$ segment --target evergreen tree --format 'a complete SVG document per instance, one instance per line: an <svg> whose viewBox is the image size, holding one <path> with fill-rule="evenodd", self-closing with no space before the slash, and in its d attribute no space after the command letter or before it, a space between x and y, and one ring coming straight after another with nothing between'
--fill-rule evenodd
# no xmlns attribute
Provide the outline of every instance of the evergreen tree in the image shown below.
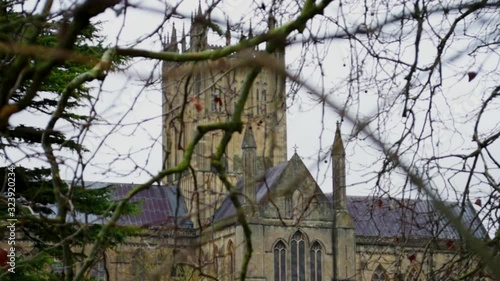
<svg viewBox="0 0 500 281"><path fill-rule="evenodd" d="M86 148L61 132L28 124L10 124L9 119L12 114L21 111L32 113L36 116L45 115L49 118L57 114L58 106L62 99L66 99L58 119L77 128L83 126L93 118L78 112L84 101L92 101L90 89L83 84L87 79L75 80L90 72L105 51L97 24L90 24L90 18L103 11L108 6L88 8L88 1L73 10L71 17L66 16L49 19L49 13L30 14L16 1L2 0L0 7L0 156L9 162L8 151L26 147L39 152L44 144L72 154L86 153ZM21 167L7 166L0 168L0 179L2 183L0 202L1 235L7 240L9 233L5 232L7 219L16 219L17 249L15 275L0 271L0 280L71 280L72 271L58 269L72 267L85 257L84 246L94 241L101 228L100 224L92 222L97 218L105 219L111 215L114 208L112 197L113 186L97 189L90 189L83 186L82 182L67 183L54 180L54 170L47 167L29 169ZM109 232L104 247L112 247L137 230L132 228L115 227ZM62 206L57 194L63 194L70 206ZM134 204L128 204L125 213L133 213L138 210ZM19 242L32 245L20 254ZM15 190L9 188L9 182L15 177ZM114 63L124 62L119 57ZM96 72L98 78L104 74ZM60 188L57 193L54 188Z"/></svg>

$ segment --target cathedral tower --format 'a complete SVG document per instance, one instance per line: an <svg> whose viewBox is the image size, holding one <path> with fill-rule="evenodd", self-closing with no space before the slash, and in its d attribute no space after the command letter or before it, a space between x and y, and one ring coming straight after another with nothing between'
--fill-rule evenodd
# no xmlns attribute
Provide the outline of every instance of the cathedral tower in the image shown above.
<svg viewBox="0 0 500 281"><path fill-rule="evenodd" d="M249 68L233 68L231 61L237 61L240 54L236 53L220 61L192 63L181 63L165 62L162 69L163 113L163 154L164 168L174 167L182 161L186 147L193 139L197 131L197 126L207 124L227 121L231 117ZM255 152L256 172L257 178L264 170L287 160L285 82L284 77L268 69L262 69L251 89L242 118L246 128L251 126L256 145ZM194 170L169 177L165 182L179 184L194 222L203 225L220 203L227 192L212 170L210 161L223 135L223 131L215 131L204 136L195 148L191 163ZM199 6L197 13L193 16L190 30L179 39L174 25L169 43L165 47L165 51L178 52L196 52L224 47L210 45L208 41L208 32L206 26L206 17ZM224 159L227 174L234 185L243 177L244 166L242 144L244 131L242 134L234 134L225 152ZM273 54L278 64L284 66L284 48ZM231 34L229 21L224 36L226 45L231 44ZM274 21L270 21L270 28L274 28ZM180 51L177 44L181 45Z"/></svg>

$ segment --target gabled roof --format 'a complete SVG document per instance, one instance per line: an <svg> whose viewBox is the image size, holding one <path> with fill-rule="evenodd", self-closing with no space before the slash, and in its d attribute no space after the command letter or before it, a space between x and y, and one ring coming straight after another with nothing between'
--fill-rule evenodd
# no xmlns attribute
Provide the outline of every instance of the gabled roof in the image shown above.
<svg viewBox="0 0 500 281"><path fill-rule="evenodd" d="M433 238L455 240L460 238L459 233L440 212L436 210L430 201L418 199L401 199L355 196L348 196L346 204L348 213L353 217L356 236L361 237L392 238L408 238L412 239ZM295 154L289 161L269 169L256 183L257 197L257 204L263 203L266 199L268 194L281 182L280 177L290 164L302 163L299 156ZM471 229L476 237L482 239L487 237L487 232L479 219L475 210L469 201L463 207L455 202L444 202L453 212L457 216L461 216L462 222ZM228 196L214 214L211 221L217 221L236 215L236 209ZM319 199L331 204L332 200L332 193L324 194L320 191L321 195ZM242 190L244 183L240 180L236 186L236 190ZM298 167L291 164L292 169ZM244 201L240 195L240 202Z"/></svg>
<svg viewBox="0 0 500 281"><path fill-rule="evenodd" d="M440 239L444 239L455 240L460 238L458 231L449 222L442 213L436 210L432 203L428 200L414 199L396 199L372 197L350 196L347 199L347 209L349 213L353 218L356 236L387 238L411 238L413 239L434 237ZM459 203L446 201L445 203L453 212L457 216L461 216L463 224L471 230L477 238L487 238L487 233L479 219L475 210L469 201L462 207ZM331 201L332 193L326 195Z"/></svg>
<svg viewBox="0 0 500 281"><path fill-rule="evenodd" d="M288 163L288 161L277 166L271 168L266 171L265 175L261 177L256 183L256 199L257 203L261 203L268 193L275 184L286 167ZM232 216L236 214L236 209L234 205L231 201L229 197L226 197L219 208L216 211L213 216L212 221L216 221ZM236 186L236 190L242 190L243 186L243 181L239 180ZM242 196L238 196L241 203L242 201Z"/></svg>
<svg viewBox="0 0 500 281"><path fill-rule="evenodd" d="M285 179L280 178L284 171L291 169L294 173L301 169L308 175L300 175L312 177L298 154L295 153L290 160L267 170L265 174L258 179L256 183L256 204L262 204L268 197L269 193L273 190ZM212 218L212 221L217 221L232 216L236 214L236 209L229 197L226 197L219 208L217 209ZM316 186L315 194L317 195L320 202L328 202L328 199L324 195L320 189ZM241 191L243 187L243 183L241 179L236 186L237 191ZM239 200L243 202L241 194ZM300 180L304 180L306 178L300 178Z"/></svg>

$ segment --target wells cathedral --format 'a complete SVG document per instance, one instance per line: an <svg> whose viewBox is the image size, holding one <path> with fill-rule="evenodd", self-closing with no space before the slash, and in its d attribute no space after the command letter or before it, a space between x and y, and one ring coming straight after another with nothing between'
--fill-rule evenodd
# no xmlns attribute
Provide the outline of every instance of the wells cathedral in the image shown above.
<svg viewBox="0 0 500 281"><path fill-rule="evenodd" d="M161 183L139 193L134 200L141 202L141 214L123 216L118 223L143 227L145 232L132 238L112 251L106 252L93 268L92 275L96 280L130 281L155 280L238 280L242 270L246 270L246 280L258 281L407 280L445 280L474 261L461 258L465 255L463 242L457 230L426 200L398 200L382 197L347 196L346 157L342 138L341 123L337 126L331 149L332 193L324 193L303 163L299 154L287 155L285 85L283 76L264 68L253 83L243 113L244 128L241 134L234 134L224 153L223 162L228 181L234 186L236 196L231 197L211 166L211 158L224 136L220 130L207 133L194 148L190 169L167 178ZM240 90L244 87L248 68L238 64L238 54L223 62L188 65L166 61L163 66L163 138L164 168L170 168L179 163L200 125L215 124L228 120L237 108ZM183 53L219 48L208 44L206 26L194 22L188 34L173 27L165 50ZM467 202L461 218L477 237L486 238L487 234L471 204ZM116 184L114 198L121 199L132 186L128 184ZM272 55L274 63L285 65L283 48ZM251 257L247 268L243 267L251 246ZM249 49L243 56L250 56L261 51ZM226 34L227 45L232 41L229 28ZM459 210L455 203L447 202L450 208ZM93 183L96 189L106 183ZM252 243L245 241L248 234Z"/></svg>
<svg viewBox="0 0 500 281"><path fill-rule="evenodd" d="M227 177L236 189L240 208L236 208L225 187L212 170L211 157L223 137L221 130L206 134L195 147L189 171L169 177L161 184L139 193L136 200L142 202L142 214L121 218L120 224L143 226L148 231L110 252L97 264L92 273L96 279L121 281L158 280L238 280L248 251L245 235L250 234L252 251L246 274L246 280L261 281L400 280L448 280L449 275L472 262L468 259L462 259L463 245L459 234L440 213L434 210L431 203L425 200L396 200L385 198L346 196L346 162L341 130L339 123L332 144L331 153L333 193L324 194L298 155L287 156L285 78L265 68L254 81L243 114L244 131L240 134L235 134L227 146L223 159ZM244 85L248 67L233 67L231 60L238 61L236 54L225 63L190 65L168 62L163 64L163 124L164 168L173 167L181 161L186 148L197 132L197 126L227 121L236 108L240 91ZM183 53L219 48L208 44L206 26L194 22L188 34L173 27L165 50ZM462 219L473 231L476 236L484 238L487 234L471 204L467 203ZM119 199L132 187L126 184L118 184L114 196ZM279 50L273 54L274 63L284 65L284 50ZM228 46L232 37L227 28L226 39ZM247 56L260 51L248 49ZM241 225L241 215L246 219L247 225ZM268 25L274 25L272 17ZM450 208L458 208L450 202Z"/></svg>
<svg viewBox="0 0 500 281"><path fill-rule="evenodd" d="M242 269L246 270L246 280L262 281L399 280L446 280L462 267L471 266L472 260L462 258L464 246L456 229L426 200L396 200L387 198L346 196L346 162L341 130L339 123L331 147L332 193L327 194L322 191L302 161L299 154L287 155L285 78L265 68L259 74L251 87L243 115L244 128L242 134L234 134L224 153L223 161L227 178L234 187L237 195L232 198L211 168L211 158L223 136L220 130L206 134L195 146L190 170L170 177L162 183L138 194L137 201L142 201L143 210L140 215L126 216L121 219L120 224L141 226L148 230L108 254L94 267L93 276L98 279L121 280L239 280ZM190 141L194 139L199 125L214 124L228 120L236 109L240 91L244 86L248 68L233 66L239 57L235 55L223 63L186 65L170 62L163 64L163 124L164 168L173 167L181 161ZM165 50L182 53L219 48L208 44L206 27L195 22L188 34L173 27ZM468 203L460 218L479 237L483 238L487 235L472 204ZM119 199L132 187L126 184L118 184L114 196ZM284 48L273 54L274 63L284 66ZM248 252L250 244L252 249L248 268L243 268ZM260 51L248 50L243 56L252 56ZM230 44L229 26L226 33L226 44ZM458 206L448 202L449 207L458 211ZM247 243L245 236L251 236L251 243ZM271 18L268 25L273 26L275 21ZM242 216L247 223L241 224Z"/></svg>

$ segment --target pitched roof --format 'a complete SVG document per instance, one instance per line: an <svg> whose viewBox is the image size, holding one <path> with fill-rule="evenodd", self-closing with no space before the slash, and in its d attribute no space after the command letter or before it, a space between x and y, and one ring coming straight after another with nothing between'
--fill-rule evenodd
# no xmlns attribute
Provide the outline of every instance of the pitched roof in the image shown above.
<svg viewBox="0 0 500 281"><path fill-rule="evenodd" d="M430 201L418 199L402 199L355 196L347 196L347 210L353 218L356 237L398 238L402 237L415 239L437 237L435 238L454 240L460 238L459 233L440 212L435 209ZM177 189L173 186L156 185L140 192L132 198L131 202L142 202L140 215L123 215L117 223L124 225L149 226L158 225L177 225L182 228L192 228L193 224L190 220L184 200L177 197ZM445 202L456 216L460 216L464 225L469 227L477 238L487 238L487 233L471 203L467 201L464 206L456 202ZM257 203L262 203L270 192L275 186L290 161L269 169L256 184L257 192ZM117 184L98 182L87 184L88 188L100 188L111 185L115 187L112 193L112 199L117 200L122 199L134 186L130 184ZM216 221L236 215L236 209L228 196L214 214L211 221ZM325 200L331 204L332 194L328 193ZM240 190L243 184L241 179L235 187ZM85 218L89 221L94 221L90 218Z"/></svg>
<svg viewBox="0 0 500 281"><path fill-rule="evenodd" d="M347 196L347 212L353 217L356 236L361 237L393 238L398 237L415 239L435 237L441 239L455 240L460 238L458 231L453 227L445 216L436 210L431 201L416 199L401 199L355 196ZM455 202L444 202L453 212L456 216L460 216L463 223L471 229L477 238L487 238L487 233L471 203L467 202L463 207ZM294 159L295 155L291 160L269 169L256 184L257 196L257 204L262 203L271 190L275 187L281 175L290 162ZM214 214L212 221L217 221L236 215L236 209L228 196ZM332 202L332 194L328 193L324 199L327 204ZM241 179L236 186L236 190L242 190L242 183ZM297 157L296 161L301 160Z"/></svg>
<svg viewBox="0 0 500 281"><path fill-rule="evenodd" d="M140 191L129 202L139 202L140 210L140 214L128 215L122 215L119 219L117 223L121 225L142 226L176 225L182 228L192 228L193 224L189 219L187 208L184 201L181 197L177 198L177 187L170 185L153 185L147 189ZM91 189L97 189L107 187L113 187L111 195L111 199L115 201L123 199L130 190L137 185L129 184L102 182L85 182L85 187ZM80 222L91 223L106 223L109 219L90 214L85 214L77 213L76 220ZM75 219L68 216L69 222ZM52 207L55 209L55 205Z"/></svg>
<svg viewBox="0 0 500 281"><path fill-rule="evenodd" d="M141 202L141 213L136 215L124 215L119 219L118 223L124 225L148 226L155 225L173 225L177 224L180 227L184 227L191 228L193 225L189 218L187 208L183 199L177 196L178 189L174 186L154 185L147 189L141 191L134 196L130 201L133 202ZM118 200L124 198L127 193L133 188L133 185L127 184L116 184L112 195L113 199Z"/></svg>
<svg viewBox="0 0 500 281"><path fill-rule="evenodd" d="M277 181L279 177L286 167L289 162L285 162L269 169L266 172L256 183L256 200L258 204L266 197L268 193ZM236 209L234 205L231 201L229 197L226 197L219 208L217 209L212 218L212 221L216 221L232 216L236 214ZM243 187L243 181L241 180L237 182L236 189L241 191ZM242 196L239 197L240 202L242 202Z"/></svg>
<svg viewBox="0 0 500 281"><path fill-rule="evenodd" d="M441 239L448 239L453 240L461 238L458 232L450 223L441 212L436 210L431 201L416 199L399 199L372 197L350 196L347 199L347 209L349 213L353 218L356 236L387 238L404 237L413 239L435 237ZM462 207L459 203L446 201L445 205L449 207L456 216L461 216L462 223L470 229L478 239L487 237L487 233L480 220L477 216L477 213L469 201ZM332 196L331 192L327 196L331 202Z"/></svg>
<svg viewBox="0 0 500 281"><path fill-rule="evenodd" d="M291 169L295 173L302 169L311 177L307 169L299 156L296 152L289 161L280 164L267 170L266 173L259 178L256 183L256 200L257 204L261 204L267 199L270 192L272 190L277 186L278 181L281 181L280 177L286 169ZM236 209L229 197L226 197L219 208L217 209L212 218L212 221L217 221L232 216L236 214ZM321 202L327 202L328 200L320 189L316 185L316 194ZM242 179L236 185L236 190L242 190L243 186ZM239 200L242 202L242 197L240 194ZM298 180L302 180L306 178L301 178Z"/></svg>

